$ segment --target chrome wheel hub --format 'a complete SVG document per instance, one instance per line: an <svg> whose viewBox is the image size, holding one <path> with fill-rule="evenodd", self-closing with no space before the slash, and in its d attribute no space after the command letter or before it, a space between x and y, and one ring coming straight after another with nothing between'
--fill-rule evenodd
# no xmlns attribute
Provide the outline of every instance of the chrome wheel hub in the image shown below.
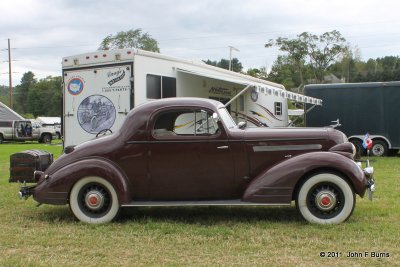
<svg viewBox="0 0 400 267"><path fill-rule="evenodd" d="M384 149L382 145L378 144L377 144L373 146L373 155L380 156L384 155L383 154Z"/></svg>
<svg viewBox="0 0 400 267"><path fill-rule="evenodd" d="M98 191L94 190L92 190L87 193L85 197L85 203L87 207L93 210L97 210L102 208L104 204L104 197L102 193Z"/></svg>
<svg viewBox="0 0 400 267"><path fill-rule="evenodd" d="M337 202L337 200L335 195L333 192L325 190L321 191L315 196L315 201L317 208L324 211L328 211L334 208Z"/></svg>

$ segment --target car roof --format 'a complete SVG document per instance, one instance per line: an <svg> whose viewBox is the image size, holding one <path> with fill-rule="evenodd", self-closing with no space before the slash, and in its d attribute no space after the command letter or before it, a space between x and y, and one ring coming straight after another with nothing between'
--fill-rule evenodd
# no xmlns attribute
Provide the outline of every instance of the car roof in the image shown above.
<svg viewBox="0 0 400 267"><path fill-rule="evenodd" d="M166 98L158 100L150 101L138 106L137 109L158 109L163 107L174 106L199 106L210 109L224 107L224 105L220 102L215 100L203 98L185 97L172 97L170 98Z"/></svg>

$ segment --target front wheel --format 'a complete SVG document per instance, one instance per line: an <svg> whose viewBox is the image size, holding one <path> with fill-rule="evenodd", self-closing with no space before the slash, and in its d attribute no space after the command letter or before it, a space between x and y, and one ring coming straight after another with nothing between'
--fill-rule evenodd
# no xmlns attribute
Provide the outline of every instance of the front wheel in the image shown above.
<svg viewBox="0 0 400 267"><path fill-rule="evenodd" d="M107 223L113 220L117 216L119 209L118 197L114 188L109 182L102 178L94 176L86 177L78 181L73 187L71 191L69 203L70 203L70 208L76 218L83 222L94 224Z"/></svg>
<svg viewBox="0 0 400 267"><path fill-rule="evenodd" d="M310 177L304 182L297 193L296 204L297 208L305 220L306 220L312 223L327 224L337 224L346 221L351 215L355 206L355 195L350 185L341 177L335 174L329 173L320 173Z"/></svg>
<svg viewBox="0 0 400 267"><path fill-rule="evenodd" d="M41 143L50 144L52 140L52 136L49 134L44 134L41 141L43 142Z"/></svg>

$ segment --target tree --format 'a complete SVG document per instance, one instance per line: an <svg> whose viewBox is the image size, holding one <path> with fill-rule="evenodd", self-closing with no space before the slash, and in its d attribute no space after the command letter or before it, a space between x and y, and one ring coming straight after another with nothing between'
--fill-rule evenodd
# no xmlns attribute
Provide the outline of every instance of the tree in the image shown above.
<svg viewBox="0 0 400 267"><path fill-rule="evenodd" d="M14 105L15 111L21 114L25 114L28 113L27 101L30 88L34 85L37 81L33 72L29 71L25 73L24 73L21 79L21 83L15 87L15 101Z"/></svg>
<svg viewBox="0 0 400 267"><path fill-rule="evenodd" d="M299 35L297 39L291 39L280 37L275 40L271 40L264 46L268 48L276 45L279 49L281 51L287 52L286 60L292 64L297 70L299 74L300 80L301 85L304 85L304 81L303 70L305 64L305 60L307 56L307 45L303 39Z"/></svg>
<svg viewBox="0 0 400 267"><path fill-rule="evenodd" d="M219 67L224 69L229 70L229 59L222 59L218 62L216 61L212 61L208 59L207 61L203 60L203 62L205 62L207 64ZM241 72L243 69L242 63L236 58L233 58L231 63L232 65L232 71L237 72Z"/></svg>
<svg viewBox="0 0 400 267"><path fill-rule="evenodd" d="M333 30L335 31L327 32L319 36L315 35L305 32L300 35L301 38L304 39L307 44L307 50L311 65L313 68L315 77L318 82L322 82L325 72L331 63L333 63L339 56L348 51L348 46L345 38L341 35L339 31Z"/></svg>
<svg viewBox="0 0 400 267"><path fill-rule="evenodd" d="M31 87L28 94L28 109L35 117L40 116L61 116L61 105L62 93L61 88L62 78L58 76L56 77L49 76L48 78L42 79Z"/></svg>
<svg viewBox="0 0 400 267"><path fill-rule="evenodd" d="M158 46L158 42L154 39L147 33L142 33L142 29L135 29L137 30L130 29L132 30L118 32L116 35L109 35L103 39L100 45L99 50L121 49L126 48L135 48L155 52L161 52Z"/></svg>
<svg viewBox="0 0 400 267"><path fill-rule="evenodd" d="M9 87L7 86L0 85L0 102L4 103L5 105L9 105Z"/></svg>
<svg viewBox="0 0 400 267"><path fill-rule="evenodd" d="M271 40L264 46L268 48L274 46L287 53L287 58L297 70L300 78L301 84L305 84L304 75L304 69L305 65L310 65L314 78L316 82L322 82L327 69L341 55L348 50L348 46L344 37L343 38L339 31L334 30L318 36L307 32L304 32L293 39L291 39L280 37L275 40Z"/></svg>
<svg viewBox="0 0 400 267"><path fill-rule="evenodd" d="M303 84L303 76L304 78L303 71L305 74L304 66L300 69L294 65L292 59L285 55L279 55L273 64L270 71L267 76L267 79L273 82L277 83L282 84L289 90L293 90L293 88L301 87Z"/></svg>
<svg viewBox="0 0 400 267"><path fill-rule="evenodd" d="M260 69L255 68L251 68L246 71L246 73L247 75L261 79L267 79L267 72L265 67L261 67Z"/></svg>

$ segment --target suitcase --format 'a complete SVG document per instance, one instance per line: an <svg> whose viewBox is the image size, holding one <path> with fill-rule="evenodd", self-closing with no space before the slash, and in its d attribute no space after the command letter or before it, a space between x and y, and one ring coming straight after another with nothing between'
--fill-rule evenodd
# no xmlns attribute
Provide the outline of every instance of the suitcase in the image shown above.
<svg viewBox="0 0 400 267"><path fill-rule="evenodd" d="M10 175L9 182L18 182L35 183L37 182L34 177L34 171L45 171L50 165L53 161L53 155L49 152L41 150L27 150L10 155Z"/></svg>

